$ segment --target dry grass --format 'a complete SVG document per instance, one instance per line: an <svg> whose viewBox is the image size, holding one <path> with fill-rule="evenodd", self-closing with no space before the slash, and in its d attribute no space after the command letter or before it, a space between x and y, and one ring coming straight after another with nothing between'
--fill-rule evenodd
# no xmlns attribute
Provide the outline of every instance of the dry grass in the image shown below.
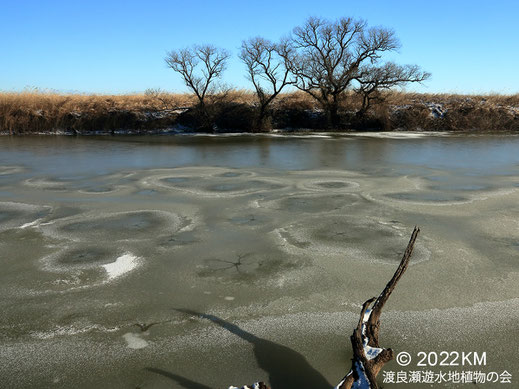
<svg viewBox="0 0 519 389"><path fill-rule="evenodd" d="M126 113L130 112L139 113L150 111L158 111L180 107L185 107L193 105L195 101L193 96L184 94L169 94L161 92L130 95L84 95L80 94L66 95L52 93L22 92L20 93L0 93L0 131L12 133L37 132L47 132L66 128L74 117L82 116L86 120L93 120L97 118L106 118L112 116L116 113Z"/></svg>
<svg viewBox="0 0 519 389"><path fill-rule="evenodd" d="M197 100L192 94L173 94L158 90L149 90L142 94L120 95L95 95L44 93L40 92L0 93L0 132L16 133L51 132L58 130L98 130L130 129L136 127L143 129L170 126L176 122L175 109L195 106ZM426 94L403 92L390 92L383 95L386 101L372 111L372 115L385 119L385 127L413 129L415 128L459 130L477 128L490 130L503 128L515 130L518 126L519 106L519 95L501 95L495 94L479 95ZM302 92L280 94L273 106L274 111L295 112L301 117L299 113L320 108L309 95ZM244 90L230 90L211 99L215 102L252 107L257 99L252 92ZM432 119L427 104L440 103L447 113L441 122ZM343 108L345 112L355 111L361 105L358 97L351 93L344 99ZM169 118L151 122L142 118L149 112L172 112ZM281 120L280 124L285 124L286 120Z"/></svg>
<svg viewBox="0 0 519 389"><path fill-rule="evenodd" d="M474 95L446 94L427 94L423 93L401 92L392 91L386 94L387 98L387 103L391 105L403 105L417 103L424 103L428 102L448 104L454 104L462 102L471 102L484 103L492 105L512 106L519 107L519 94L511 95L492 94Z"/></svg>
<svg viewBox="0 0 519 389"><path fill-rule="evenodd" d="M43 110L47 112L103 111L114 109L121 110L130 110L163 109L167 106L188 106L194 103L194 97L186 94L170 94L159 92L158 93L127 95L83 95L79 94L69 95L31 92L23 92L19 93L0 93L0 106L4 115L7 110Z"/></svg>

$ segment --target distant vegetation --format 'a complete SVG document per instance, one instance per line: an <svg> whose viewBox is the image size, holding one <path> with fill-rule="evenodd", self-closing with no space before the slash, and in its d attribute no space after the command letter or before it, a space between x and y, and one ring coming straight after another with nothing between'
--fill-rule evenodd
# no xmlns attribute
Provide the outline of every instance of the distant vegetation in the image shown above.
<svg viewBox="0 0 519 389"><path fill-rule="evenodd" d="M189 132L196 131L200 123L198 112L198 99L190 94L172 94L159 90L148 90L145 94L131 95L64 95L40 92L0 93L0 133L9 134L54 133L86 134L99 133L127 133ZM346 99L340 102L338 113L342 130L385 130L494 131L519 131L519 95L461 95L382 92L381 102L371 107L362 118L356 114L362 107L362 96L349 92ZM271 126L276 129L294 130L303 129L328 130L328 118L326 113L315 99L303 92L279 93L271 105L269 119ZM213 120L213 127L206 131L252 131L257 119L258 102L256 93L248 91L228 90L207 98L207 109Z"/></svg>
<svg viewBox="0 0 519 389"><path fill-rule="evenodd" d="M351 130L432 130L455 131L473 130L488 131L519 131L519 95L506 96L496 95L481 96L437 95L397 92L394 88L425 81L431 76L416 65L401 65L383 60L385 53L395 51L400 44L393 31L380 27L368 27L366 22L345 17L334 21L312 17L277 43L260 37L243 40L239 53L252 87L250 91L241 91L220 82L231 54L227 50L210 45L199 45L170 51L165 58L166 64L181 76L191 94L172 94L159 89L150 89L138 95L64 95L34 91L18 93L0 93L0 134L53 133L89 134L96 133L224 132L265 132L273 129Z"/></svg>

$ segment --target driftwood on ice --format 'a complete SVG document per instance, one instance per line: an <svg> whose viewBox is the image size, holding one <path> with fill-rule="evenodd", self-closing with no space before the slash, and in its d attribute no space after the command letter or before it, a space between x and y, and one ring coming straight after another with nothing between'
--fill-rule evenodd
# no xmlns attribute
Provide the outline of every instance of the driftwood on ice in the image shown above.
<svg viewBox="0 0 519 389"><path fill-rule="evenodd" d="M399 265L393 276L379 296L371 298L364 303L361 310L359 321L350 338L353 350L352 366L350 371L336 387L336 389L378 389L379 387L376 381L376 377L386 363L393 359L394 353L391 348L380 348L379 341L380 317L384 306L398 282L407 268L409 263L417 236L419 232L419 228L415 227ZM252 385L244 386L241 389L270 389L264 382L259 382ZM229 389L238 389L232 385Z"/></svg>
<svg viewBox="0 0 519 389"><path fill-rule="evenodd" d="M378 389L378 385L376 381L376 377L384 365L393 358L394 354L392 348L380 348L379 341L380 317L384 306L398 282L407 268L409 263L417 236L419 232L419 228L415 227L411 236L410 240L399 265L392 278L378 297L367 300L363 305L358 324L350 338L353 350L352 368L346 377L337 385L337 389L348 389L352 388L365 389Z"/></svg>

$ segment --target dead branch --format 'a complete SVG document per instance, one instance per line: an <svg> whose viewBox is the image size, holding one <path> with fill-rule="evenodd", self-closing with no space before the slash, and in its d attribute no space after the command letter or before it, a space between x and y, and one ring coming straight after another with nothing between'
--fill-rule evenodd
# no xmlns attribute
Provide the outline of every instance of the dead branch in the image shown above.
<svg viewBox="0 0 519 389"><path fill-rule="evenodd" d="M371 389L378 389L376 377L384 365L393 358L394 353L391 348L386 349L379 346L379 339L380 317L384 306L403 274L407 269L417 236L419 232L419 228L415 227L400 263L392 278L388 283L378 298L372 298L366 301L362 307L358 324L350 338L352 343L353 353L352 366L350 371L337 387L340 389L362 388ZM368 307L375 301L371 309Z"/></svg>

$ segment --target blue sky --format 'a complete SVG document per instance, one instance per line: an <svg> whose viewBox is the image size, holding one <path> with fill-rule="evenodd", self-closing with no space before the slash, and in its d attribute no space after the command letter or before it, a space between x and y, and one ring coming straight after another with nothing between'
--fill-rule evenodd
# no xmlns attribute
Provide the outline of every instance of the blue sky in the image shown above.
<svg viewBox="0 0 519 389"><path fill-rule="evenodd" d="M68 92L103 93L120 93L143 92L147 87L181 92L186 90L178 76L163 61L166 51L199 43L209 43L229 49L233 55L225 75L224 81L244 89L249 86L244 74L244 68L237 57L242 39L259 35L276 41L311 15L334 19L343 16L366 19L371 26L382 26L394 29L403 47L390 58L402 64L418 64L433 75L424 86L412 86L411 90L434 93L519 93L519 32L518 28L519 2L510 0L492 1L464 0L406 1L372 0L292 1L272 0L252 1L114 1L0 0L0 91L17 91L30 87Z"/></svg>

